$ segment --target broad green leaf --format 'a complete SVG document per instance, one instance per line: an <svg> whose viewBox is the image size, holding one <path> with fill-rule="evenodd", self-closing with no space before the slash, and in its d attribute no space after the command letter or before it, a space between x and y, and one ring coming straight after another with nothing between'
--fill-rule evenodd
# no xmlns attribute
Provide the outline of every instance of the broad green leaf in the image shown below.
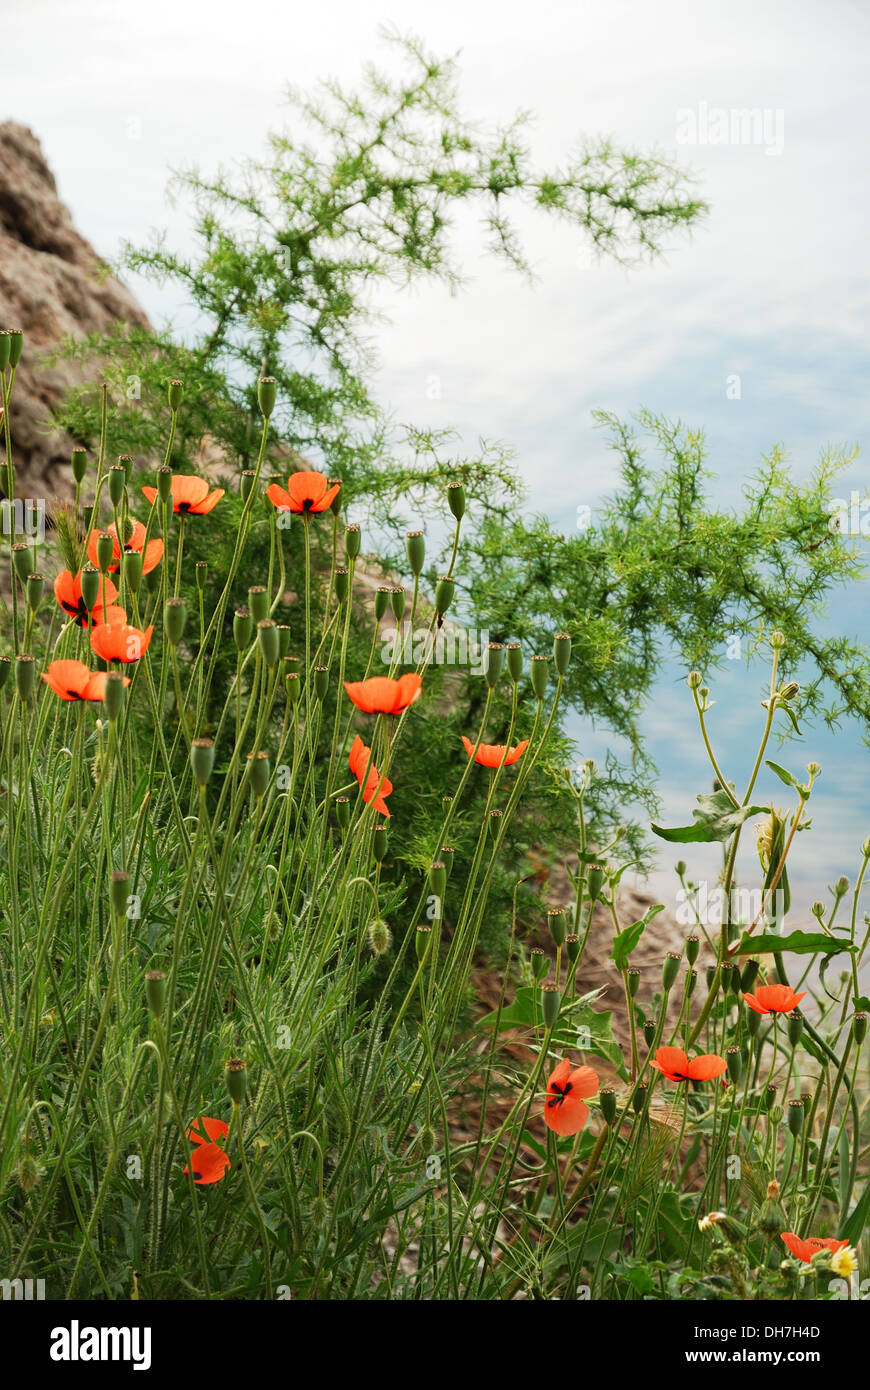
<svg viewBox="0 0 870 1390"><path fill-rule="evenodd" d="M857 947L846 941L830 937L826 934L795 931L786 936L771 935L753 936L746 935L735 949L737 955L790 952L797 954L821 954L830 955L845 951L854 951Z"/></svg>
<svg viewBox="0 0 870 1390"><path fill-rule="evenodd" d="M730 838L736 829L752 816L769 813L769 807L752 805L735 807L725 791L720 791L710 794L702 794L697 797L698 809L694 810L695 824L670 829L652 824L650 829L661 838L673 843L701 843L722 842Z"/></svg>
<svg viewBox="0 0 870 1390"><path fill-rule="evenodd" d="M793 788L797 788L798 784L793 775L780 765L770 760L765 760L766 764L777 776L784 784Z"/></svg>

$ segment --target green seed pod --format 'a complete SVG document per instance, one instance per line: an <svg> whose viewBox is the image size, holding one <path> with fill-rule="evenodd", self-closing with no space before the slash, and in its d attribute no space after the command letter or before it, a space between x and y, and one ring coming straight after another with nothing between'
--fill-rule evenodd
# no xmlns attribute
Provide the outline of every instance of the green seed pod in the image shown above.
<svg viewBox="0 0 870 1390"><path fill-rule="evenodd" d="M234 612L233 631L234 639L237 649L240 653L246 650L250 644L253 632L253 620L249 610L245 608L239 608Z"/></svg>
<svg viewBox="0 0 870 1390"><path fill-rule="evenodd" d="M406 551L409 567L413 576L418 577L423 569L425 561L425 537L423 531L409 531L406 535Z"/></svg>
<svg viewBox="0 0 870 1390"><path fill-rule="evenodd" d="M450 576L442 576L437 580L435 591L435 607L438 615L444 615L449 609L455 593L455 582Z"/></svg>
<svg viewBox="0 0 870 1390"><path fill-rule="evenodd" d="M291 628L289 624L277 624L277 630L279 641L279 654L282 659L286 657L289 650L291 638Z"/></svg>
<svg viewBox="0 0 870 1390"><path fill-rule="evenodd" d="M285 675L285 688L288 699L291 704L296 704L300 699L302 688L302 682L298 672L292 671L288 671Z"/></svg>
<svg viewBox="0 0 870 1390"><path fill-rule="evenodd" d="M447 487L447 498L450 511L457 520L461 520L465 513L466 503L464 485L459 482L450 482Z"/></svg>
<svg viewBox="0 0 870 1390"><path fill-rule="evenodd" d="M730 1079L735 1085L739 1083L741 1079L743 1066L743 1058L740 1048L736 1046L729 1046L725 1052L725 1058L727 1065L728 1075Z"/></svg>
<svg viewBox="0 0 870 1390"><path fill-rule="evenodd" d="M563 946L567 932L567 921L564 909L560 908L553 908L547 910L547 924L550 936L556 946Z"/></svg>
<svg viewBox="0 0 870 1390"><path fill-rule="evenodd" d="M716 968L712 965L706 967L705 976L708 990L712 989L714 981L716 977Z"/></svg>
<svg viewBox="0 0 870 1390"><path fill-rule="evenodd" d="M345 528L345 545L346 555L349 560L356 558L359 555L361 547L361 531L358 523L352 523Z"/></svg>
<svg viewBox="0 0 870 1390"><path fill-rule="evenodd" d="M607 1126L612 1126L616 1118L617 1110L617 1093L613 1087L608 1086L601 1089L599 1093L599 1101L603 1117Z"/></svg>
<svg viewBox="0 0 870 1390"><path fill-rule="evenodd" d="M744 992L750 992L757 976L759 972L759 962L753 958L749 958L745 963L742 970L740 982L741 988Z"/></svg>
<svg viewBox="0 0 870 1390"><path fill-rule="evenodd" d="M262 415L268 419L274 411L277 397L277 383L274 377L261 377L258 382L258 402Z"/></svg>
<svg viewBox="0 0 870 1390"><path fill-rule="evenodd" d="M313 668L313 685L315 696L320 702L325 698L328 690L329 678L329 669L324 665L318 665Z"/></svg>
<svg viewBox="0 0 870 1390"><path fill-rule="evenodd" d="M32 696L34 691L36 671L34 657L29 654L19 654L16 658L16 683L18 695L22 701L28 701Z"/></svg>
<svg viewBox="0 0 870 1390"><path fill-rule="evenodd" d="M558 1019L561 1006L561 994L554 984L542 984L540 991L541 1005L545 1025L550 1029L554 1027Z"/></svg>
<svg viewBox="0 0 870 1390"><path fill-rule="evenodd" d="M131 876L125 871L115 871L110 875L109 888L110 905L115 915L120 918L126 915L130 890Z"/></svg>
<svg viewBox="0 0 870 1390"><path fill-rule="evenodd" d="M160 501L165 504L170 501L172 494L172 471L167 465L161 465L156 471L158 496Z"/></svg>
<svg viewBox="0 0 870 1390"><path fill-rule="evenodd" d="M763 1108L766 1112L770 1112L776 1099L777 1091L776 1085L771 1083L766 1088L763 1094L762 1100Z"/></svg>
<svg viewBox="0 0 870 1390"><path fill-rule="evenodd" d="M122 568L125 581L132 594L138 594L141 586L143 575L143 561L141 552L127 551L122 554Z"/></svg>
<svg viewBox="0 0 870 1390"><path fill-rule="evenodd" d="M600 900L606 876L606 865L593 864L588 867L586 875L586 884L588 893L593 902Z"/></svg>
<svg viewBox="0 0 870 1390"><path fill-rule="evenodd" d="M721 984L723 993L730 993L736 996L739 992L740 988L740 969L735 963L727 963L722 967L721 974Z"/></svg>
<svg viewBox="0 0 870 1390"><path fill-rule="evenodd" d="M789 1042L793 1047L797 1045L802 1035L804 1027L804 1017L797 1008L787 1015L788 1025L787 1029Z"/></svg>
<svg viewBox="0 0 870 1390"><path fill-rule="evenodd" d="M567 958L570 964L575 964L579 957L581 944L581 940L579 936L570 932L565 939L565 946Z"/></svg>
<svg viewBox="0 0 870 1390"><path fill-rule="evenodd" d="M23 348L24 336L22 330L10 330L10 355L9 359L11 367L17 367L21 359Z"/></svg>
<svg viewBox="0 0 870 1390"><path fill-rule="evenodd" d="M71 452L71 464L74 480L79 484L84 480L87 470L87 451L81 447L75 447Z"/></svg>
<svg viewBox="0 0 870 1390"><path fill-rule="evenodd" d="M271 775L270 763L268 755L265 751L259 751L248 755L247 761L250 772L250 783L255 796L260 797L265 794L269 784Z"/></svg>
<svg viewBox="0 0 870 1390"><path fill-rule="evenodd" d="M490 689L494 689L497 683L503 667L505 650L503 644L495 642L489 642L487 649L487 658L485 676L487 684Z"/></svg>
<svg viewBox="0 0 870 1390"><path fill-rule="evenodd" d="M0 330L0 372L5 372L9 365L11 349L11 334L10 330Z"/></svg>
<svg viewBox="0 0 870 1390"><path fill-rule="evenodd" d="M269 618L269 595L267 589L261 585L255 585L248 588L248 607L255 623L259 623Z"/></svg>
<svg viewBox="0 0 870 1390"><path fill-rule="evenodd" d="M663 962L662 977L663 987L665 992L669 992L676 980L681 960L680 954L675 952L668 952Z"/></svg>
<svg viewBox="0 0 870 1390"><path fill-rule="evenodd" d="M176 646L181 641L186 623L187 609L185 600L180 597L172 597L166 600L164 611L164 626L167 638L172 646Z"/></svg>
<svg viewBox="0 0 870 1390"><path fill-rule="evenodd" d="M376 623L380 623L386 612L389 604L391 589L387 586L379 586L376 591L374 597L374 615Z"/></svg>
<svg viewBox="0 0 870 1390"><path fill-rule="evenodd" d="M147 1005L151 1012L156 1018L160 1017L165 1006L167 989L167 984L165 972L158 970L152 970L145 973L145 990Z"/></svg>
<svg viewBox="0 0 870 1390"><path fill-rule="evenodd" d="M572 643L569 633L560 632L554 636L554 664L559 675L564 676L567 670L570 660Z"/></svg>
<svg viewBox="0 0 870 1390"><path fill-rule="evenodd" d="M123 709L125 697L125 689L124 678L119 672L111 671L107 675L105 685L103 707L110 722L116 723Z"/></svg>
<svg viewBox="0 0 870 1390"><path fill-rule="evenodd" d="M549 677L547 657L536 655L531 658L530 665L530 671L533 690L537 700L542 701L546 695Z"/></svg>
<svg viewBox="0 0 870 1390"><path fill-rule="evenodd" d="M81 590L83 602L88 611L92 610L99 601L101 583L100 572L96 567L87 564L81 573Z"/></svg>
<svg viewBox="0 0 870 1390"><path fill-rule="evenodd" d="M240 475L239 484L240 495L243 502L247 502L253 489L257 473L253 470L243 470Z"/></svg>
<svg viewBox="0 0 870 1390"><path fill-rule="evenodd" d="M745 1020L748 1032L751 1038L755 1038L759 1032L761 1024L762 1015L747 1006Z"/></svg>
<svg viewBox="0 0 870 1390"><path fill-rule="evenodd" d="M386 824L383 822L375 826L373 834L373 853L374 857L378 863L382 863L386 855L388 846L388 832Z"/></svg>
<svg viewBox="0 0 870 1390"><path fill-rule="evenodd" d="M440 861L444 863L448 879L453 867L455 855L455 848L451 846L441 846L439 853Z"/></svg>
<svg viewBox="0 0 870 1390"><path fill-rule="evenodd" d="M629 996L633 999L637 994L639 987L641 976L641 972L639 967L629 967L626 971Z"/></svg>
<svg viewBox="0 0 870 1390"><path fill-rule="evenodd" d="M339 490L334 497L330 505L330 510L334 516L339 517L342 505L342 480L338 479L328 478L328 490L336 486Z"/></svg>
<svg viewBox="0 0 870 1390"><path fill-rule="evenodd" d="M260 649L267 667L272 668L277 664L280 654L280 640L276 623L268 618L257 622L257 632Z"/></svg>
<svg viewBox="0 0 870 1390"><path fill-rule="evenodd" d="M350 802L348 797L344 796L339 796L334 799L334 804L337 824L341 830L346 829L350 821Z"/></svg>
<svg viewBox="0 0 870 1390"><path fill-rule="evenodd" d="M177 411L182 403L184 391L184 384L182 379L174 378L169 381L167 390L168 402L169 406L172 411Z"/></svg>
<svg viewBox="0 0 870 1390"><path fill-rule="evenodd" d="M198 738L192 741L190 753L191 768L195 782L201 787L207 784L212 774L215 758L215 748L213 740L206 738Z"/></svg>
<svg viewBox="0 0 870 1390"><path fill-rule="evenodd" d="M388 924L382 919L376 919L368 924L367 933L370 949L375 956L383 956L389 949L393 938Z"/></svg>
<svg viewBox="0 0 870 1390"><path fill-rule="evenodd" d="M800 1100L790 1100L787 1112L787 1121L788 1127L792 1135L796 1138L800 1136L804 1127L805 1115L803 1104Z"/></svg>
<svg viewBox="0 0 870 1390"><path fill-rule="evenodd" d="M523 664L522 647L519 642L513 642L506 645L507 663L508 671L512 681L516 684L521 679Z"/></svg>
<svg viewBox="0 0 870 1390"><path fill-rule="evenodd" d="M444 862L439 860L429 864L428 879L431 893L440 900L445 896L447 881L447 868Z"/></svg>
<svg viewBox="0 0 870 1390"><path fill-rule="evenodd" d="M406 605L406 597L405 590L400 586L395 586L390 591L390 605L397 624L401 624L403 619Z"/></svg>
<svg viewBox="0 0 870 1390"><path fill-rule="evenodd" d="M335 590L337 598L340 603L344 602L347 598L349 591L349 572L347 568L342 567L335 570Z"/></svg>
<svg viewBox="0 0 870 1390"><path fill-rule="evenodd" d="M867 1028L867 1013L863 1011L858 1011L853 1016L852 1027L853 1035L856 1045L860 1046L863 1042L866 1036Z"/></svg>
<svg viewBox="0 0 870 1390"><path fill-rule="evenodd" d="M3 655L0 658L0 690L2 690L9 678L12 668L12 662L10 657Z"/></svg>
<svg viewBox="0 0 870 1390"><path fill-rule="evenodd" d="M26 584L26 579L32 568L32 554L31 549L26 543L20 542L12 546L12 555L15 572L22 584Z"/></svg>
<svg viewBox="0 0 870 1390"><path fill-rule="evenodd" d="M130 454L119 455L117 466L123 470L125 478L125 485L129 484L132 475L134 460Z"/></svg>
<svg viewBox="0 0 870 1390"><path fill-rule="evenodd" d="M640 1116L647 1107L649 1087L647 1082L639 1082L635 1088L632 1098L632 1107L636 1115Z"/></svg>
<svg viewBox="0 0 870 1390"><path fill-rule="evenodd" d="M45 591L45 576L38 573L32 573L27 576L25 587L26 602L33 613L38 609Z"/></svg>
<svg viewBox="0 0 870 1390"><path fill-rule="evenodd" d="M503 813L500 809L495 809L489 812L488 823L489 829L493 839L497 838L500 832Z"/></svg>
<svg viewBox="0 0 870 1390"><path fill-rule="evenodd" d="M225 1065L225 1076L227 1088L230 1098L235 1105L239 1105L244 1101L247 1087L247 1074L245 1061L240 1058L232 1058Z"/></svg>
<svg viewBox="0 0 870 1390"><path fill-rule="evenodd" d="M432 928L427 924L421 924L417 926L415 936L415 952L418 963L422 963L426 957L431 946L432 936Z"/></svg>
<svg viewBox="0 0 870 1390"><path fill-rule="evenodd" d="M103 573L107 573L113 563L115 542L114 537L107 532L101 532L97 538L96 548L98 569Z"/></svg>
<svg viewBox="0 0 870 1390"><path fill-rule="evenodd" d="M204 560L196 561L195 570L196 587L199 592L203 592L206 586L208 574L208 562Z"/></svg>
<svg viewBox="0 0 870 1390"><path fill-rule="evenodd" d="M532 947L529 952L529 961L534 979L539 984L548 974L550 964L549 960L544 951L539 947Z"/></svg>
<svg viewBox="0 0 870 1390"><path fill-rule="evenodd" d="M687 961L690 967L694 965L698 957L700 946L700 941L698 937L693 935L687 938L685 944L685 952Z"/></svg>
<svg viewBox="0 0 870 1390"><path fill-rule="evenodd" d="M656 1025L654 1020L648 1019L643 1022L643 1032L646 1045L651 1047L656 1035Z"/></svg>
<svg viewBox="0 0 870 1390"><path fill-rule="evenodd" d="M697 985L698 976L698 972L694 970L688 970L685 979L685 992L687 998L691 998Z"/></svg>

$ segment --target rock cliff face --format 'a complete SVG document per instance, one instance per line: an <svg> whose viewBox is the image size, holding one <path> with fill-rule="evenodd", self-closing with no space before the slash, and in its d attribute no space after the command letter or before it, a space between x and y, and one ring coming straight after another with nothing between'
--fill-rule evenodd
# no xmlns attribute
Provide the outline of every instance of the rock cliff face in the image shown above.
<svg viewBox="0 0 870 1390"><path fill-rule="evenodd" d="M99 255L75 229L69 211L59 199L55 180L35 136L28 128L8 121L0 124L0 327L24 330L25 353L16 375L12 409L18 496L51 500L73 493L69 456L74 440L47 424L50 407L71 387L85 381L85 371L77 362L63 361L52 367L39 360L62 339L106 330L116 320L147 326L146 316L130 292L107 273ZM86 376L93 380L92 364Z"/></svg>

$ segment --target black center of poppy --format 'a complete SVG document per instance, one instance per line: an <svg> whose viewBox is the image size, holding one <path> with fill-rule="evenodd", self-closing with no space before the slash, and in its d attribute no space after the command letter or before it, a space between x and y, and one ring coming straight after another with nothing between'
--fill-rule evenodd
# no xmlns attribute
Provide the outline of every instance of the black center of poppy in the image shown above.
<svg viewBox="0 0 870 1390"><path fill-rule="evenodd" d="M573 1083L569 1081L564 1088L555 1083L551 1087L557 1094L548 1100L548 1108L552 1108L561 1105L569 1092L571 1091Z"/></svg>
<svg viewBox="0 0 870 1390"><path fill-rule="evenodd" d="M186 501L177 504L176 511L185 513L189 512L191 504Z"/></svg>
<svg viewBox="0 0 870 1390"><path fill-rule="evenodd" d="M315 499L311 498L305 498L303 501L303 511L309 511L313 505Z"/></svg>
<svg viewBox="0 0 870 1390"><path fill-rule="evenodd" d="M68 688L67 693L70 698L75 700L79 700L83 698L78 691L77 691Z"/></svg>

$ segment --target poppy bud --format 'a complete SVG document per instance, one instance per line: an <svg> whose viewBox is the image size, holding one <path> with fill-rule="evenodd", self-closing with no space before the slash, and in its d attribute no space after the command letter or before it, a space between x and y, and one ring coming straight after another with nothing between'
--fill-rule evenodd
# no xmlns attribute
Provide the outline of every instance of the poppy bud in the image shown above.
<svg viewBox="0 0 870 1390"><path fill-rule="evenodd" d="M740 1048L736 1046L729 1046L725 1052L725 1058L727 1065L729 1079L735 1084L737 1084L741 1081L743 1059Z"/></svg>
<svg viewBox="0 0 870 1390"><path fill-rule="evenodd" d="M143 562L141 552L129 551L122 555L122 565L124 578L131 593L138 594L143 576Z"/></svg>
<svg viewBox="0 0 870 1390"><path fill-rule="evenodd" d="M410 570L415 577L419 576L422 571L425 560L425 537L423 531L409 531L406 535L406 551Z"/></svg>
<svg viewBox="0 0 870 1390"><path fill-rule="evenodd" d="M340 514L343 496L343 485L341 479L328 478L328 488L330 489L337 486L339 490L333 498L330 504L330 510L337 518Z"/></svg>
<svg viewBox="0 0 870 1390"><path fill-rule="evenodd" d="M740 978L741 989L745 992L750 992L757 976L759 971L759 962L753 958L749 958L744 965Z"/></svg>
<svg viewBox="0 0 870 1390"><path fill-rule="evenodd" d="M574 964L577 960L579 956L581 943L579 935L574 934L568 934L565 939L565 945L567 957L570 964Z"/></svg>
<svg viewBox="0 0 870 1390"><path fill-rule="evenodd" d="M279 655L282 659L287 656L289 649L291 637L291 628L289 624L278 624L276 629L278 634L279 644Z"/></svg>
<svg viewBox="0 0 870 1390"><path fill-rule="evenodd" d="M455 851L454 847L450 846L441 846L439 853L441 862L443 862L447 873L447 877L449 878L454 863Z"/></svg>
<svg viewBox="0 0 870 1390"><path fill-rule="evenodd" d="M628 992L631 998L636 997L639 988L641 973L639 967L629 967L626 972L627 976Z"/></svg>
<svg viewBox="0 0 870 1390"><path fill-rule="evenodd" d="M32 566L32 556L30 547L26 543L20 542L12 546L12 555L15 571L22 584L25 583Z"/></svg>
<svg viewBox="0 0 870 1390"><path fill-rule="evenodd" d="M651 1047L656 1035L656 1025L654 1020L648 1019L643 1022L643 1033L645 1042L647 1046Z"/></svg>
<svg viewBox="0 0 870 1390"><path fill-rule="evenodd" d="M239 484L240 495L243 502L247 502L253 489L256 477L255 470L243 470L240 475Z"/></svg>
<svg viewBox="0 0 870 1390"><path fill-rule="evenodd" d="M178 410L182 402L184 390L184 382L180 379L174 378L169 381L167 390L168 402L170 408L173 412Z"/></svg>
<svg viewBox="0 0 870 1390"><path fill-rule="evenodd" d="M770 1112L776 1099L777 1092L777 1088L775 1084L771 1083L766 1088L763 1094L762 1101L763 1107L766 1112Z"/></svg>
<svg viewBox="0 0 870 1390"><path fill-rule="evenodd" d="M190 753L191 766L195 782L201 787L206 785L211 775L215 759L215 748L213 740L206 738L199 738L192 741Z"/></svg>
<svg viewBox="0 0 870 1390"><path fill-rule="evenodd" d="M349 590L349 572L347 568L342 567L335 571L335 590L337 598L339 602L344 602L347 597Z"/></svg>
<svg viewBox="0 0 870 1390"><path fill-rule="evenodd" d="M500 809L495 809L489 812L488 823L489 829L494 839L497 838L500 830L503 813Z"/></svg>
<svg viewBox="0 0 870 1390"><path fill-rule="evenodd" d="M797 1045L803 1032L804 1024L804 1020L803 1016L799 1010L795 1009L788 1014L788 1027L787 1029L789 1041L793 1047Z"/></svg>
<svg viewBox="0 0 870 1390"><path fill-rule="evenodd" d="M537 699L541 702L545 697L549 678L547 658L539 655L531 657L530 666L531 680L534 693Z"/></svg>
<svg viewBox="0 0 870 1390"><path fill-rule="evenodd" d="M110 875L109 892L111 907L116 916L121 917L126 915L131 877L126 871L115 871Z"/></svg>
<svg viewBox="0 0 870 1390"><path fill-rule="evenodd" d="M697 985L698 976L698 972L694 970L688 970L685 979L685 992L687 998L691 998Z"/></svg>
<svg viewBox="0 0 870 1390"><path fill-rule="evenodd" d="M432 892L438 899L442 899L446 891L447 879L447 869L445 864L441 861L436 861L431 864L428 871L429 885Z"/></svg>
<svg viewBox="0 0 870 1390"><path fill-rule="evenodd" d="M406 595L404 589L400 586L395 586L390 591L390 603L392 611L397 623L401 623L403 618L406 604Z"/></svg>
<svg viewBox="0 0 870 1390"><path fill-rule="evenodd" d="M639 1082L635 1088L632 1098L632 1107L636 1115L641 1115L646 1107L648 1099L648 1094L649 1088L647 1082Z"/></svg>
<svg viewBox="0 0 870 1390"><path fill-rule="evenodd" d="M196 585L199 592L203 592L206 585L208 573L208 561L201 560L196 562L195 569L195 573Z"/></svg>
<svg viewBox="0 0 870 1390"><path fill-rule="evenodd" d="M522 648L519 642L507 643L506 649L507 657L507 664L510 677L514 683L518 682L522 674L523 659L522 656Z"/></svg>
<svg viewBox="0 0 870 1390"><path fill-rule="evenodd" d="M435 590L435 607L438 615L445 615L453 600L455 589L455 582L450 576L443 576L438 579Z"/></svg>
<svg viewBox="0 0 870 1390"><path fill-rule="evenodd" d="M540 991L542 1011L545 1025L550 1029L554 1027L558 1019L561 1006L561 994L554 984L542 984Z"/></svg>
<svg viewBox="0 0 870 1390"><path fill-rule="evenodd" d="M367 930L368 941L373 954L377 956L385 955L391 944L392 936L388 924L382 919L376 919L369 923Z"/></svg>
<svg viewBox="0 0 870 1390"><path fill-rule="evenodd" d="M261 377L258 382L258 402L262 415L268 419L273 412L276 403L277 393L277 383L274 377Z"/></svg>
<svg viewBox="0 0 870 1390"><path fill-rule="evenodd" d="M250 612L246 607L235 610L233 625L233 632L235 643L239 652L243 651L249 646L253 631L253 622Z"/></svg>
<svg viewBox="0 0 870 1390"><path fill-rule="evenodd" d="M269 784L271 773L269 758L267 753L263 750L249 754L247 760L250 771L251 786L255 796L260 797L265 794Z"/></svg>
<svg viewBox="0 0 870 1390"><path fill-rule="evenodd" d="M361 547L361 533L359 523L353 523L346 527L345 534L345 548L348 559L354 559L359 555Z"/></svg>
<svg viewBox="0 0 870 1390"><path fill-rule="evenodd" d="M10 353L9 362L12 367L17 367L22 355L24 338L22 330L10 330Z"/></svg>
<svg viewBox="0 0 870 1390"><path fill-rule="evenodd" d="M668 952L663 963L662 976L663 988L667 993L672 988L677 976L681 959L680 953L672 952Z"/></svg>
<svg viewBox="0 0 870 1390"><path fill-rule="evenodd" d="M415 952L418 963L422 963L427 955L431 945L432 929L428 924L421 924L417 926L415 936Z"/></svg>
<svg viewBox="0 0 870 1390"><path fill-rule="evenodd" d="M275 622L268 618L257 622L257 632L260 649L266 664L270 669L276 665L280 654L280 640Z"/></svg>
<svg viewBox="0 0 870 1390"><path fill-rule="evenodd" d="M447 496L448 504L452 514L457 520L461 520L465 512L466 503L464 485L459 482L450 482L447 487Z"/></svg>
<svg viewBox="0 0 870 1390"><path fill-rule="evenodd" d="M327 693L329 680L329 668L323 665L318 665L313 668L313 682L315 697L322 702Z"/></svg>
<svg viewBox="0 0 870 1390"><path fill-rule="evenodd" d="M787 1116L788 1129L795 1138L799 1137L803 1129L805 1118L805 1113L803 1103L799 1099L789 1101Z"/></svg>
<svg viewBox="0 0 870 1390"><path fill-rule="evenodd" d="M382 863L386 855L388 846L388 833L386 824L383 822L375 826L373 834L373 853L374 857L378 863Z"/></svg>
<svg viewBox="0 0 870 1390"><path fill-rule="evenodd" d="M8 679L12 669L12 663L10 657L3 655L0 658L0 689L1 691Z"/></svg>
<svg viewBox="0 0 870 1390"><path fill-rule="evenodd" d="M106 532L102 532L98 535L96 547L98 569L105 574L113 563L115 542L112 535Z"/></svg>
<svg viewBox="0 0 870 1390"><path fill-rule="evenodd" d="M690 690L696 690L703 684L703 677L701 673L696 670L692 670L687 677L687 683Z"/></svg>
<svg viewBox="0 0 870 1390"><path fill-rule="evenodd" d="M566 918L564 909L555 908L547 910L547 924L551 938L556 946L560 946L564 943L567 932Z"/></svg>
<svg viewBox="0 0 870 1390"><path fill-rule="evenodd" d="M376 623L379 623L385 615L390 599L390 595L391 589L387 586L381 586L377 588L374 597L374 614Z"/></svg>
<svg viewBox="0 0 870 1390"><path fill-rule="evenodd" d="M112 671L107 674L105 685L103 704L105 711L110 722L116 722L123 709L125 693L124 677L118 672Z"/></svg>
<svg viewBox="0 0 870 1390"><path fill-rule="evenodd" d="M6 329L0 331L0 371L4 372L9 365L11 348L11 331Z"/></svg>
<svg viewBox="0 0 870 1390"><path fill-rule="evenodd" d="M540 947L533 947L529 952L529 960L533 976L536 982L540 983L546 976L549 970L549 959Z"/></svg>
<svg viewBox="0 0 870 1390"><path fill-rule="evenodd" d="M147 1004L151 1012L156 1018L160 1017L165 1006L167 988L165 971L157 970L152 970L145 973L145 991Z"/></svg>
<svg viewBox="0 0 870 1390"><path fill-rule="evenodd" d="M298 672L288 671L285 677L285 686L287 697L291 704L296 704L301 696L302 683Z"/></svg>
<svg viewBox="0 0 870 1390"><path fill-rule="evenodd" d="M16 658L16 684L19 697L23 701L29 700L33 693L35 682L35 665L34 656L27 654L19 654Z"/></svg>
<svg viewBox="0 0 870 1390"><path fill-rule="evenodd" d="M350 820L350 803L348 797L344 796L336 797L334 802L336 818L337 823L340 829L346 829Z"/></svg>
<svg viewBox="0 0 870 1390"><path fill-rule="evenodd" d="M599 1093L599 1101L603 1117L608 1126L612 1126L616 1117L617 1111L617 1093L613 1087L608 1086L601 1089Z"/></svg>
<svg viewBox="0 0 870 1390"><path fill-rule="evenodd" d="M230 1098L235 1105L240 1105L245 1097L247 1086L247 1074L245 1061L239 1057L227 1061L225 1068L225 1076L227 1088Z"/></svg>
<svg viewBox="0 0 870 1390"><path fill-rule="evenodd" d="M85 449L80 447L75 447L71 452L71 464L74 480L80 484L86 475L87 467L87 453Z"/></svg>
<svg viewBox="0 0 870 1390"><path fill-rule="evenodd" d="M504 648L502 643L490 642L487 648L487 658L485 675L487 683L490 689L494 689L498 681L504 663Z"/></svg>
<svg viewBox="0 0 870 1390"><path fill-rule="evenodd" d="M685 952L687 961L690 967L694 965L699 953L700 943L698 936L689 936L685 942Z"/></svg>
<svg viewBox="0 0 870 1390"><path fill-rule="evenodd" d="M164 626L167 638L172 646L177 646L181 640L186 623L187 609L185 599L178 597L172 597L166 600L164 608Z"/></svg>
<svg viewBox="0 0 870 1390"><path fill-rule="evenodd" d="M569 665L571 653L571 639L569 634L561 632L554 636L554 664L559 675L564 676Z"/></svg>
<svg viewBox="0 0 870 1390"><path fill-rule="evenodd" d="M172 471L167 465L161 465L156 471L158 496L161 502L165 504L169 502L172 494L171 490L172 480Z"/></svg>
<svg viewBox="0 0 870 1390"><path fill-rule="evenodd" d="M867 1029L867 1013L863 1011L858 1011L853 1016L852 1029L854 1038L856 1045L860 1046L863 1042L865 1038Z"/></svg>
<svg viewBox="0 0 870 1390"><path fill-rule="evenodd" d="M261 585L255 585L248 588L248 607L254 622L259 623L269 618L269 595L265 587Z"/></svg>
<svg viewBox="0 0 870 1390"><path fill-rule="evenodd" d="M43 596L45 587L45 578L42 574L32 573L27 576L25 588L27 605L35 612L38 608Z"/></svg>
<svg viewBox="0 0 870 1390"><path fill-rule="evenodd" d="M588 867L586 878L587 890L591 899L594 902L600 899L601 891L603 887L606 874L606 866L598 864L593 864Z"/></svg>

